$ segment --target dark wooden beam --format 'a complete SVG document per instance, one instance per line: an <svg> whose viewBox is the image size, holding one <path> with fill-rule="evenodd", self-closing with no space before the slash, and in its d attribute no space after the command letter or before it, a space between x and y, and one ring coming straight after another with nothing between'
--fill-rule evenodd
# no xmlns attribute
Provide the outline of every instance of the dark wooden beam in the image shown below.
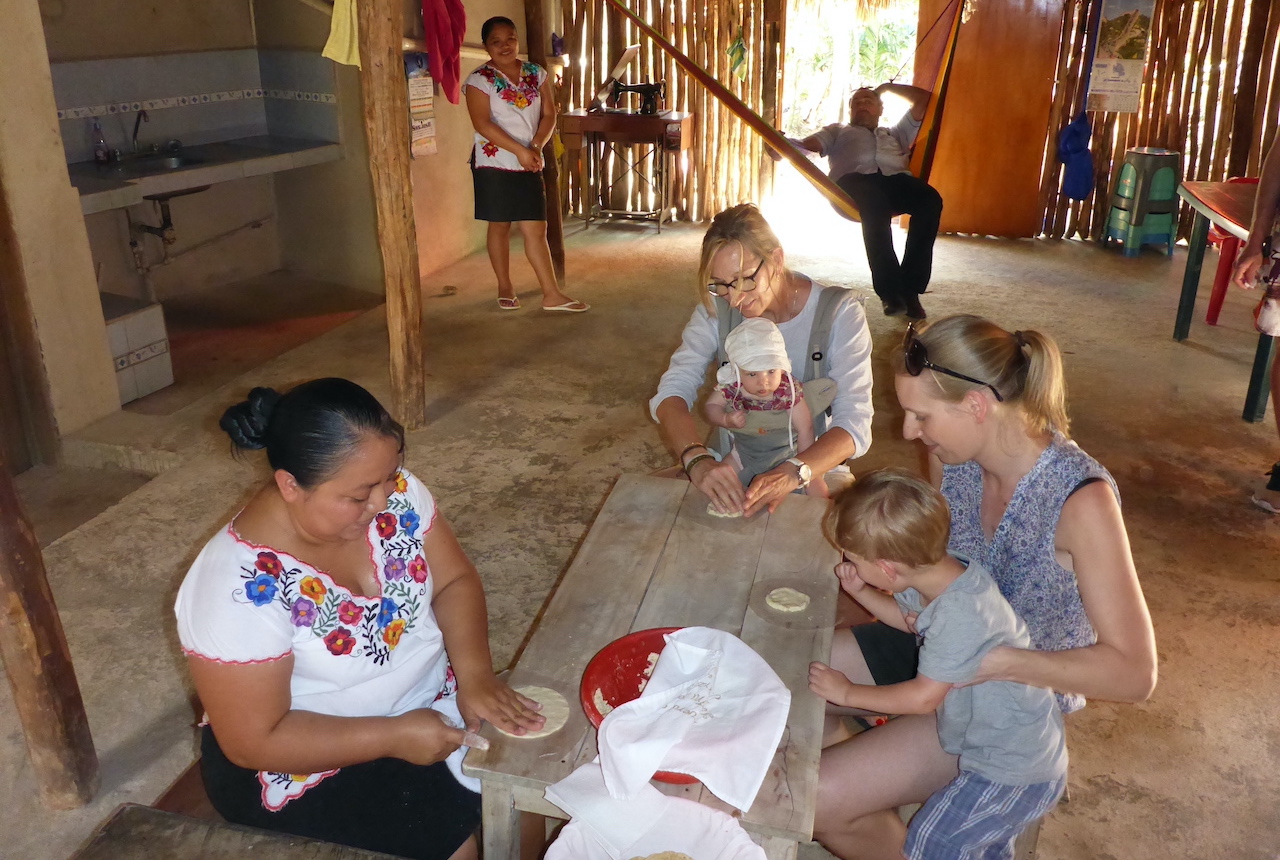
<svg viewBox="0 0 1280 860"><path fill-rule="evenodd" d="M82 806L93 798L99 782L98 761L65 636L48 581L36 536L23 512L5 464L0 459L0 657L9 680L42 801L54 809L69 809Z"/></svg>
<svg viewBox="0 0 1280 860"><path fill-rule="evenodd" d="M364 121L375 202L378 240L383 264L389 341L392 399L389 410L409 431L425 426L425 376L422 319L422 301L410 167L408 94L402 54L404 19L400 0L363 0L357 4L361 66L360 73Z"/></svg>
<svg viewBox="0 0 1280 860"><path fill-rule="evenodd" d="M1240 86L1235 96L1231 130L1231 142L1227 165L1227 176L1244 176L1247 172L1251 146L1254 140L1254 127L1259 84L1259 76L1269 14L1280 14L1272 5L1273 0L1252 0L1249 6L1249 19L1239 69Z"/></svg>
<svg viewBox="0 0 1280 860"><path fill-rule="evenodd" d="M547 238L551 253L555 275L561 287L565 287L565 257L563 223L559 175L559 163L554 150L554 138L543 147L544 163L542 174L547 205ZM530 61L550 70L547 59L549 40L545 25L545 11L544 0L524 0L525 14L526 48Z"/></svg>

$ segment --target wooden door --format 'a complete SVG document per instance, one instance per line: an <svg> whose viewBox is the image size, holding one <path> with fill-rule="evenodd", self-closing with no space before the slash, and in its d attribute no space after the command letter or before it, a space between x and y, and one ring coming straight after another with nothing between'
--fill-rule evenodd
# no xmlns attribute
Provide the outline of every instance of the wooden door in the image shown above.
<svg viewBox="0 0 1280 860"><path fill-rule="evenodd" d="M944 198L941 231L1030 238L1040 232L1039 192L1044 144L1050 111L1062 20L1063 0L971 0L972 16L960 27L930 181ZM938 18L951 0L920 0L921 30ZM917 80L930 80L917 69ZM917 54L921 62L928 52Z"/></svg>

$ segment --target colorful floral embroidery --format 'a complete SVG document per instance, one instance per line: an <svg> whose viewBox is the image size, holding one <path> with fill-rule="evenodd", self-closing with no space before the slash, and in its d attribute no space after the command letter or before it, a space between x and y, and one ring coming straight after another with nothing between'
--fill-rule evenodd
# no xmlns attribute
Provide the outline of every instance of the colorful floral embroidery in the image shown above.
<svg viewBox="0 0 1280 860"><path fill-rule="evenodd" d="M486 156L493 157L497 155L499 151L499 147L491 142L487 141L482 145L482 150Z"/></svg>
<svg viewBox="0 0 1280 860"><path fill-rule="evenodd" d="M318 604L323 602L327 589L321 581L315 577L308 576L303 578L300 587L300 591L305 595Z"/></svg>
<svg viewBox="0 0 1280 860"><path fill-rule="evenodd" d="M527 108L537 100L539 93L539 67L532 63L522 63L519 80L514 84L505 76L489 65L481 66L477 71L493 88L498 97L519 109Z"/></svg>
<svg viewBox="0 0 1280 860"><path fill-rule="evenodd" d="M283 570L283 567L279 559L274 553L268 552L258 552L255 568L273 577L278 577Z"/></svg>
<svg viewBox="0 0 1280 860"><path fill-rule="evenodd" d="M397 520L394 514L386 513L381 513L376 518L376 525L379 538L388 539L395 536L396 530L396 526Z"/></svg>
<svg viewBox="0 0 1280 860"><path fill-rule="evenodd" d="M338 618L341 623L349 625L355 625L360 623L364 613L364 608L358 605L351 600L345 600L338 606Z"/></svg>
<svg viewBox="0 0 1280 860"><path fill-rule="evenodd" d="M409 562L408 569L413 581L420 583L425 582L429 575L425 559L420 555Z"/></svg>
<svg viewBox="0 0 1280 860"><path fill-rule="evenodd" d="M402 472L397 472L394 477L394 482L395 492L401 494L406 493L408 485L406 478Z"/></svg>
<svg viewBox="0 0 1280 860"><path fill-rule="evenodd" d="M383 639L393 650L399 643L401 637L406 627L406 623L404 619L396 619L387 626L383 633Z"/></svg>
<svg viewBox="0 0 1280 860"><path fill-rule="evenodd" d="M270 604L275 597L278 590L275 578L268 574L263 573L252 577L250 582L246 586L246 594L255 605L262 606Z"/></svg>
<svg viewBox="0 0 1280 860"><path fill-rule="evenodd" d="M398 558L391 558L386 563L384 567L384 578L389 582L394 582L404 577L407 571L407 566L405 560Z"/></svg>
<svg viewBox="0 0 1280 860"><path fill-rule="evenodd" d="M340 626L324 637L325 643L331 653L338 656L350 654L355 646L356 641L351 631Z"/></svg>
<svg viewBox="0 0 1280 860"><path fill-rule="evenodd" d="M299 598L293 605L291 609L291 619L293 624L298 627L312 627L317 619L316 604L305 598Z"/></svg>

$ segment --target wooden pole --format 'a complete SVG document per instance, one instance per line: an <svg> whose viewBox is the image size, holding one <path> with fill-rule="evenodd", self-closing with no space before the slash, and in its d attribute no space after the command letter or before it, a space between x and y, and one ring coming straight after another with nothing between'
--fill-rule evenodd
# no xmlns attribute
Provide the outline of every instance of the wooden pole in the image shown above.
<svg viewBox="0 0 1280 860"><path fill-rule="evenodd" d="M682 69L697 81L726 108L762 137L765 143L796 167L798 171L844 215L853 220L861 220L858 210L849 197L828 177L789 143L786 138L687 56L679 51L657 31L618 0L605 0L606 4L615 9L632 21L641 31L671 56ZM699 120L705 122L705 116Z"/></svg>
<svg viewBox="0 0 1280 860"><path fill-rule="evenodd" d="M92 800L99 783L98 761L65 636L48 582L38 541L21 508L5 463L0 457L0 655L10 684L43 803L58 810L80 807Z"/></svg>
<svg viewBox="0 0 1280 860"><path fill-rule="evenodd" d="M543 147L544 165L542 176L547 204L546 218L547 228L547 238L551 253L555 275L561 287L565 287L565 252L559 174L559 163L555 155L553 138ZM525 0L526 48L530 61L548 69L547 56L548 37L545 26L544 0Z"/></svg>
<svg viewBox="0 0 1280 860"><path fill-rule="evenodd" d="M1247 172L1253 132L1261 62L1271 0L1254 0L1249 6L1249 20L1240 67L1240 83L1235 102L1235 112L1232 118L1231 145L1226 172L1227 176L1244 176Z"/></svg>
<svg viewBox="0 0 1280 860"><path fill-rule="evenodd" d="M421 288L410 168L408 95L401 47L404 29L402 5L398 0L363 0L357 4L363 114L375 202L379 246L383 262L390 355L391 412L407 430L418 430L426 424Z"/></svg>

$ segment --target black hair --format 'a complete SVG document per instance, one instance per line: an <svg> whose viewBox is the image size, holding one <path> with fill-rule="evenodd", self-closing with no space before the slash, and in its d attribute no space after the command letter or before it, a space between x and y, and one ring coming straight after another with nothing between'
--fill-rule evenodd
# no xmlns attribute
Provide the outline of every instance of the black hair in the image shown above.
<svg viewBox="0 0 1280 860"><path fill-rule="evenodd" d="M354 382L340 378L323 378L299 384L282 395L271 388L258 387L251 390L246 400L226 410L218 424L230 436L234 449L257 450L265 448L272 469L288 471L303 489L312 489L336 473L364 436L370 433L397 440L402 451L404 446L404 431L372 394Z"/></svg>
<svg viewBox="0 0 1280 860"><path fill-rule="evenodd" d="M488 19L483 23L481 30L481 37L482 44L487 44L488 39L493 29L498 26L507 26L515 30L516 28L514 22L509 18L502 16L496 16Z"/></svg>

